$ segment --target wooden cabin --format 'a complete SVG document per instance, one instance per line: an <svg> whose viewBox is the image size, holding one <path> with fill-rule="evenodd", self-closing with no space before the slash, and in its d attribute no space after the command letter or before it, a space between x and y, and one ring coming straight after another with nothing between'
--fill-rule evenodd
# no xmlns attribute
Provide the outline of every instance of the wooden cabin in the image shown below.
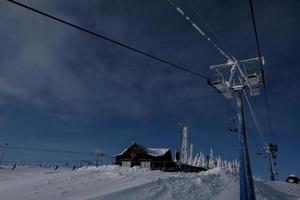
<svg viewBox="0 0 300 200"><path fill-rule="evenodd" d="M119 154L115 156L115 164L128 167L139 166L152 169L170 170L176 166L177 165L173 162L171 153L170 149L162 148L148 148L136 143L134 143L129 147L124 150Z"/></svg>

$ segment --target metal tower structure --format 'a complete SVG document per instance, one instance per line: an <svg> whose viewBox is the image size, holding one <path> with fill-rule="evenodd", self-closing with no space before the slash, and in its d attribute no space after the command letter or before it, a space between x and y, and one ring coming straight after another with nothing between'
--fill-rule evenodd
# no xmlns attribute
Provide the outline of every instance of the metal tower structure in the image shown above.
<svg viewBox="0 0 300 200"><path fill-rule="evenodd" d="M244 114L243 97L243 93L247 90L249 90L251 96L256 96L260 94L260 87L263 82L263 78L261 74L261 70L257 70L256 68L260 62L264 64L264 60L261 56L261 58L254 58L246 60L239 61L234 58L228 60L228 62L224 64L214 65L210 67L213 77L207 82L211 85L220 93L223 94L226 99L230 99L235 97L237 104L238 112L237 114L239 125L240 157L240 200L256 200L255 194L252 175L249 156L247 140L245 121Z"/></svg>
<svg viewBox="0 0 300 200"><path fill-rule="evenodd" d="M2 149L2 152L0 158L0 166L2 164L4 156L5 151L3 151L5 150L1 148L2 147L6 146L9 144L7 143L2 143L4 144L0 144L0 148L0 151Z"/></svg>
<svg viewBox="0 0 300 200"><path fill-rule="evenodd" d="M96 167L100 166L99 165L100 157L104 155L103 151L99 149L98 148L95 152L96 158Z"/></svg>
<svg viewBox="0 0 300 200"><path fill-rule="evenodd" d="M180 157L182 159L180 159L182 163L187 163L188 161L189 152L188 137L188 127L183 125L182 130L181 146Z"/></svg>

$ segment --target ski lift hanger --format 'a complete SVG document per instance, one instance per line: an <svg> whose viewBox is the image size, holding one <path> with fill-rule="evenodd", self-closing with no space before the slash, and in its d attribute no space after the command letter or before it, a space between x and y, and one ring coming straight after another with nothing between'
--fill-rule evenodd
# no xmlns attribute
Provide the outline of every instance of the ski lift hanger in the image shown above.
<svg viewBox="0 0 300 200"><path fill-rule="evenodd" d="M260 86L262 83L262 79L261 70L256 70L256 65L262 61L263 65L265 62L263 57L259 58L255 58L244 60L239 61L234 58L233 59L229 59L227 63L223 64L214 65L210 66L212 73L212 78L207 82L211 85L219 92L224 95L226 99L231 99L234 91L239 91L245 88L245 87L249 88L250 94L252 96L256 96L260 94ZM231 68L229 76L227 80L224 78L226 77L224 72L225 68Z"/></svg>
<svg viewBox="0 0 300 200"><path fill-rule="evenodd" d="M217 68L221 68L230 67L234 64L236 63L237 64L251 64L255 63L259 64L261 59L262 62L264 66L265 65L265 61L264 57L258 58L259 57L249 59L241 60L240 61L233 57L232 59L229 59L227 63L214 65L210 66L210 68L211 70Z"/></svg>

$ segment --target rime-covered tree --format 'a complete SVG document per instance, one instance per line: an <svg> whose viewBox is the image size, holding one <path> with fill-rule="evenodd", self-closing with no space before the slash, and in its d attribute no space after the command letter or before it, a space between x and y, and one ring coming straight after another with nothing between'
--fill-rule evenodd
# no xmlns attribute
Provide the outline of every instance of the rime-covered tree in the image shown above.
<svg viewBox="0 0 300 200"><path fill-rule="evenodd" d="M197 153L193 161L193 165L192 163L193 166L197 166L197 162L198 160L199 154Z"/></svg>

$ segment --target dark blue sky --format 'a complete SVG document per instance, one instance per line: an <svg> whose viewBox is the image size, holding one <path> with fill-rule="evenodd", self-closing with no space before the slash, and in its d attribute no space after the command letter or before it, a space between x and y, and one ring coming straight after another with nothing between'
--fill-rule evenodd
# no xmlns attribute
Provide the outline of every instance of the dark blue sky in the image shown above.
<svg viewBox="0 0 300 200"><path fill-rule="evenodd" d="M93 151L97 148L101 148L109 155L116 154L131 143L133 139L146 146L177 148L179 141L179 122L183 121L189 125L192 142L196 151L208 153L210 148L227 160L238 157L238 143L237 136L228 134L226 130L232 124L226 113L227 107L225 99L220 96L201 79L172 69L167 66L112 44L28 11L2 0L0 4L0 140L14 145L86 151ZM135 0L88 1L82 0L51 1L20 1L22 2L132 46L204 74L209 75L209 66L227 61L166 1ZM276 141L279 145L279 174L282 179L291 173L300 175L300 158L296 155L300 152L299 119L300 107L299 103L300 71L298 59L300 40L299 16L300 2L295 0L280 1L254 0L262 53L266 60L266 74L273 128L277 136ZM199 1L191 0L207 22L215 31L233 55L240 60L257 56L254 37L249 14L248 1L229 1L215 0ZM255 155L259 137L248 110L247 117L252 164L256 176L267 177L266 164L263 158ZM5 160L29 159L56 159L58 155L23 151L7 150ZM250 99L265 135L265 140L270 140L263 96ZM185 1L175 1L211 38L212 36ZM72 155L59 155L63 159L73 159Z"/></svg>

